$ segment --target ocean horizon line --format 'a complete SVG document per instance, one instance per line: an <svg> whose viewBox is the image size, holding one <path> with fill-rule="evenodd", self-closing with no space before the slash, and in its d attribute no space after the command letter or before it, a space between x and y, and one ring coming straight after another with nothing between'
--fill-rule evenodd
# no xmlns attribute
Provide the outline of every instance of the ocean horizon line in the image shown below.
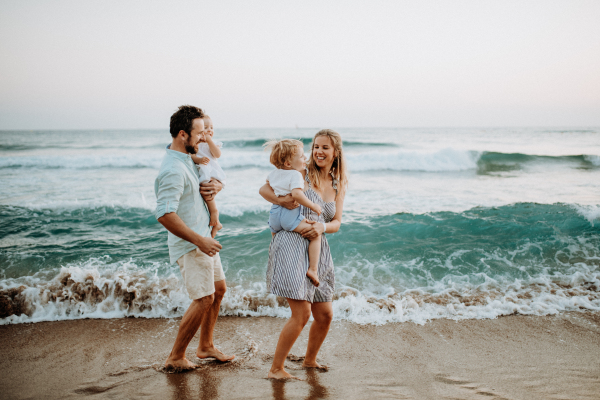
<svg viewBox="0 0 600 400"><path fill-rule="evenodd" d="M328 129L424 129L553 129L557 130L566 129L591 130L600 129L600 125L490 125L486 126L468 125L454 126L438 125L424 126L345 126L344 127L334 126ZM143 128L122 128L112 127L110 128L0 128L0 133L11 132L51 132L60 131L75 132L98 131L155 131L168 130L168 127L160 128L155 127ZM267 127L245 127L240 126L236 127L219 127L219 130L260 130L264 129L268 130L289 129L293 130L326 129L322 127L308 126L289 126Z"/></svg>

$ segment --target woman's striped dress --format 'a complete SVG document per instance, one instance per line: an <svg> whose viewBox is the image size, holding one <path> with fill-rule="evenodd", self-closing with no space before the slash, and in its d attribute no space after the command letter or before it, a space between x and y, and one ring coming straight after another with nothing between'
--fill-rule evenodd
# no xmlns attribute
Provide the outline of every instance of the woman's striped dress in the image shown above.
<svg viewBox="0 0 600 400"><path fill-rule="evenodd" d="M281 230L272 239L269 250L269 257L267 271L267 288L269 292L282 297L313 302L331 302L333 298L335 281L334 268L329 246L325 234L321 236L321 250L318 271L320 285L316 288L306 276L309 264L308 251L309 240L303 238L299 233ZM321 206L322 210L321 216L302 206L300 211L307 219L319 222L330 222L336 213L336 202L325 203L317 193L313 191L307 175L306 179L309 184L309 189L304 192L308 199Z"/></svg>

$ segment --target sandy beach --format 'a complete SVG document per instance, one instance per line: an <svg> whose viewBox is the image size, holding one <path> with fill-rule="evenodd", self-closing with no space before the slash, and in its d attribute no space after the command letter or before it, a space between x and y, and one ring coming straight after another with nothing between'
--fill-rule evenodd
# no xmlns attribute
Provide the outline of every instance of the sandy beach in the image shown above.
<svg viewBox="0 0 600 400"><path fill-rule="evenodd" d="M287 367L290 372L305 381L276 382L265 379L279 333L285 319L220 317L215 330L216 345L226 352L237 354L237 360L228 364L198 360L194 355L197 336L188 349L188 357L202 365L201 369L181 374L166 374L158 371L171 348L179 319L145 319L79 320L0 326L0 337L2 342L0 375L3 399L45 398L112 398L289 399L369 399L373 398L406 399L600 399L600 312L569 312L553 316L511 316L490 320L455 321L440 319L424 324L400 323L375 326L335 321L320 354L320 361L330 367L328 372L303 370L298 360L306 347L308 328L304 330L292 351Z"/></svg>

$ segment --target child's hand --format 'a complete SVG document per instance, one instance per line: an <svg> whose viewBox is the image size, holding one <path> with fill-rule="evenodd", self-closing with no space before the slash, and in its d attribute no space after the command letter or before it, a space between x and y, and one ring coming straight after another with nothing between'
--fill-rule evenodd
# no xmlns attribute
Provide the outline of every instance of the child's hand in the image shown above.
<svg viewBox="0 0 600 400"><path fill-rule="evenodd" d="M210 161L211 160L207 157L199 157L195 155L191 155L191 157L194 163L197 164L207 165Z"/></svg>
<svg viewBox="0 0 600 400"><path fill-rule="evenodd" d="M318 205L316 204L315 203L313 208L311 208L317 215L321 215L322 211L321 207Z"/></svg>

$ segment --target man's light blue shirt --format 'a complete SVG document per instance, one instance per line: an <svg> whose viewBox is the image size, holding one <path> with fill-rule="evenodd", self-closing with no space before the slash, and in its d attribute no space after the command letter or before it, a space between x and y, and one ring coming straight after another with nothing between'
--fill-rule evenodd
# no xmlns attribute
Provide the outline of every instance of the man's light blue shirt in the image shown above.
<svg viewBox="0 0 600 400"><path fill-rule="evenodd" d="M197 170L189 154L171 150L168 146L157 177L155 181L155 192L157 199L157 205L155 215L157 219L168 213L175 212L189 228L204 237L210 237L210 229L209 224L210 216L205 203L199 192L199 180ZM195 249L195 245L168 232L168 242L170 262L174 263L183 255Z"/></svg>

